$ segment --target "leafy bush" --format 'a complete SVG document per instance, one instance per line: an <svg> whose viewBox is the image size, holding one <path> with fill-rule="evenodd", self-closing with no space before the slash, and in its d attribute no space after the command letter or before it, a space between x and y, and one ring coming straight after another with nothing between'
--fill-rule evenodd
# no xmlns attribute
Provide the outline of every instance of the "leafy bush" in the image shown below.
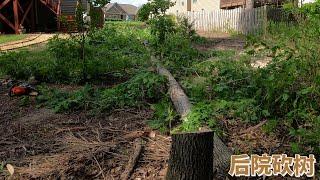
<svg viewBox="0 0 320 180"><path fill-rule="evenodd" d="M169 132L179 123L178 118L179 118L177 113L175 111L170 99L167 97L165 97L158 103L151 105L151 110L152 108L154 110L154 114L152 120L149 120L148 123L149 126L160 131L164 133Z"/></svg>

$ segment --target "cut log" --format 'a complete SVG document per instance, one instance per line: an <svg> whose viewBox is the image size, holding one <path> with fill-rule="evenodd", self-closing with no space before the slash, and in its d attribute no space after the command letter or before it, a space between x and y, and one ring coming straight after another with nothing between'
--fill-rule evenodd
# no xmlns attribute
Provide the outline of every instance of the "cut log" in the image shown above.
<svg viewBox="0 0 320 180"><path fill-rule="evenodd" d="M142 139L138 138L137 138L134 143L134 150L133 154L130 158L124 172L123 173L120 178L122 180L126 180L130 179L132 173L141 154L143 147L142 143Z"/></svg>
<svg viewBox="0 0 320 180"><path fill-rule="evenodd" d="M201 132L178 134L172 134L172 145L170 154L168 171L166 177L167 180L212 180L213 178L213 142L213 137L214 133L211 131L207 132Z"/></svg>
<svg viewBox="0 0 320 180"><path fill-rule="evenodd" d="M165 76L168 80L169 84L169 92L171 100L173 103L176 110L179 114L183 122L187 116L191 111L192 106L188 98L179 84L168 70L160 65L156 59L152 55L151 60L152 62L157 64L156 71L157 69L158 74ZM213 168L215 173L216 171L219 175L222 172L227 172L225 171L229 168L230 162L230 158L232 154L232 152L222 141L215 133L213 140L214 142L213 154L214 158L214 163L213 161L214 166Z"/></svg>
<svg viewBox="0 0 320 180"><path fill-rule="evenodd" d="M168 70L159 65L157 67L157 72L161 75L165 76L168 80L169 84L169 91L170 97L172 101L177 112L178 112L182 119L186 117L191 110L191 104L188 98L179 84Z"/></svg>

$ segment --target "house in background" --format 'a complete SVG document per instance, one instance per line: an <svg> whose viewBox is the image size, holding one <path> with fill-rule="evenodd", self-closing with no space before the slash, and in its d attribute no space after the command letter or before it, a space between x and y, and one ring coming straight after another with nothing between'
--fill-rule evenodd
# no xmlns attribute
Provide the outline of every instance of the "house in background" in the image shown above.
<svg viewBox="0 0 320 180"><path fill-rule="evenodd" d="M254 7L258 7L262 5L267 4L280 5L285 0L252 0L202 0L173 0L171 1L177 3L167 11L170 13L174 13L172 14L180 13L184 13L188 11L200 12L204 11L206 12L210 12L221 9L227 9L244 8L248 8L249 6Z"/></svg>
<svg viewBox="0 0 320 180"><path fill-rule="evenodd" d="M221 0L221 1L220 5L221 9L227 9L242 8L253 8L260 7L264 5L273 5L277 7L281 6L284 2L284 0Z"/></svg>
<svg viewBox="0 0 320 180"><path fill-rule="evenodd" d="M189 11L193 11L198 12L205 11L207 12L220 9L220 0L172 0L172 2L175 2L175 5L168 10L169 13L173 13L173 14L186 12Z"/></svg>
<svg viewBox="0 0 320 180"><path fill-rule="evenodd" d="M105 15L105 19L108 20L136 20L138 8L136 6L128 4L108 3L103 9L103 11Z"/></svg>

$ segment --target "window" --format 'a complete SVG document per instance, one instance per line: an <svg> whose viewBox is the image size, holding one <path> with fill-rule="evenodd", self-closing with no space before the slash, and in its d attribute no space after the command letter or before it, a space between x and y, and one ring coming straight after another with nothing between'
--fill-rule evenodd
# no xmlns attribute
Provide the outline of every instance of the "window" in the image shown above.
<svg viewBox="0 0 320 180"><path fill-rule="evenodd" d="M197 3L197 0L193 0L193 4Z"/></svg>
<svg viewBox="0 0 320 180"><path fill-rule="evenodd" d="M181 5L184 6L184 1L182 1Z"/></svg>

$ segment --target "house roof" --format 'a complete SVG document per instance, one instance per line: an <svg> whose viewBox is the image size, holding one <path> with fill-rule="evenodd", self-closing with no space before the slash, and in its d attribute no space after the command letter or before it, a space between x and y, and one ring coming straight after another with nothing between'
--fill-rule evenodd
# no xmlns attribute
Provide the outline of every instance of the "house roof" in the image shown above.
<svg viewBox="0 0 320 180"><path fill-rule="evenodd" d="M112 8L114 6L120 7L123 11L129 15L136 15L136 14L138 10L139 9L135 6L130 4L123 4L113 3L109 3L104 7L104 11L106 12Z"/></svg>

